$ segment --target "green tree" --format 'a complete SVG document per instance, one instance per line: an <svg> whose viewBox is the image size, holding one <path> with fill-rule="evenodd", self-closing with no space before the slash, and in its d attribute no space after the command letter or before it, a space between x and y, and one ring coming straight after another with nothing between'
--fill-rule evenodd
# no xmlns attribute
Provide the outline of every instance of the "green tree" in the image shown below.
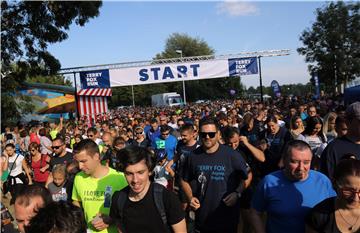
<svg viewBox="0 0 360 233"><path fill-rule="evenodd" d="M342 1L331 2L322 8L317 9L316 14L316 19L311 28L303 31L300 38L304 46L297 49L300 55L305 55L306 63L309 63L309 71L311 75L317 74L320 82L325 84L328 89L343 83L345 84L360 75L360 17L359 12L360 6L360 2L350 3L346 3Z"/></svg>
<svg viewBox="0 0 360 233"><path fill-rule="evenodd" d="M225 98L229 98L229 90L232 89L238 90L242 90L242 85L239 85L239 79L235 78L230 78L226 77L226 78L199 80L186 81L186 96L188 101L194 101L198 99L208 99ZM181 50L183 57L201 56L210 55L214 55L214 49L209 46L203 39L197 38L193 38L186 34L174 33L169 36L166 42L164 51L156 55L155 59L161 59L181 57L175 50ZM177 93L182 93L182 82L174 82L167 84L171 90L179 92Z"/></svg>
<svg viewBox="0 0 360 233"><path fill-rule="evenodd" d="M43 76L39 75L37 76L29 77L25 80L28 82L33 83L40 83L53 84L60 85L71 86L72 84L72 83L69 79L65 79L63 76L59 75L55 75Z"/></svg>
<svg viewBox="0 0 360 233"><path fill-rule="evenodd" d="M1 1L1 42L2 46L1 53L1 79L2 83L1 88L1 108L2 112L1 117L3 123L15 122L20 118L21 114L28 112L31 108L28 103L21 104L17 104L9 93L13 93L27 78L37 76L55 75L61 66L59 61L51 54L47 50L47 46L52 43L60 42L68 38L67 32L70 26L73 22L80 26L84 26L90 19L98 16L102 1L96 1L84 2L78 1Z"/></svg>

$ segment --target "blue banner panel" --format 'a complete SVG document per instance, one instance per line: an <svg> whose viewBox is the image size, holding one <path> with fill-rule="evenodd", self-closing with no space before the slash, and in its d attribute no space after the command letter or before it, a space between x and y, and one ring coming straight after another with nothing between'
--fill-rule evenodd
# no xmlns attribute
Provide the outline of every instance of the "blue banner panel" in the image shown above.
<svg viewBox="0 0 360 233"><path fill-rule="evenodd" d="M247 75L258 74L258 70L257 59L256 57L251 57L249 58L236 58L228 59L229 71L229 75L232 76Z"/></svg>
<svg viewBox="0 0 360 233"><path fill-rule="evenodd" d="M275 80L274 79L271 83L271 86L275 96L278 98L281 96L281 91L279 83Z"/></svg>
<svg viewBox="0 0 360 233"><path fill-rule="evenodd" d="M102 88L110 88L110 79L109 70L107 69L105 70L100 70L92 71L80 72L80 75L81 89Z"/></svg>

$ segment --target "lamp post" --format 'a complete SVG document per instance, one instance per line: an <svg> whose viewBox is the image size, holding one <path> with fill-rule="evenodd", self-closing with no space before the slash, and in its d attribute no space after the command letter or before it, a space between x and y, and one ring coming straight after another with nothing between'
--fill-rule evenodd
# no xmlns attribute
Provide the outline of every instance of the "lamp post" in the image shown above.
<svg viewBox="0 0 360 233"><path fill-rule="evenodd" d="M183 92L184 103L186 106L186 94L185 83L184 79L182 80ZM183 54L182 50L176 50L175 52L179 54L180 54L180 55L182 61Z"/></svg>

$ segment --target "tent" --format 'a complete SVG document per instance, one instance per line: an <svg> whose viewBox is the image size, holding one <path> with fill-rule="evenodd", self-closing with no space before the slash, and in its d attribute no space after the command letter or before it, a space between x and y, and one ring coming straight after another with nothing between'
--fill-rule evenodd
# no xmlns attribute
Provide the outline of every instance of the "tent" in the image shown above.
<svg viewBox="0 0 360 233"><path fill-rule="evenodd" d="M47 105L45 108L39 110L38 113L41 114L60 113L76 112L75 111L75 99L73 95L71 95L65 94L67 95L57 97L55 98L49 98L44 101Z"/></svg>

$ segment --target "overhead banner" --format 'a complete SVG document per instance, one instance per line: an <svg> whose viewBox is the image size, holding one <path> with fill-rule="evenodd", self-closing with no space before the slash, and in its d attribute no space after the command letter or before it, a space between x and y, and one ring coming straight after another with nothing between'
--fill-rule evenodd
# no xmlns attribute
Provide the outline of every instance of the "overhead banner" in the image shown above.
<svg viewBox="0 0 360 233"><path fill-rule="evenodd" d="M277 98L281 97L281 91L279 83L275 80L274 79L271 83L271 86L273 90L274 94Z"/></svg>
<svg viewBox="0 0 360 233"><path fill-rule="evenodd" d="M92 71L80 72L80 75L81 89L102 88L109 88L110 86L110 79L109 70L107 69L105 70L100 70Z"/></svg>
<svg viewBox="0 0 360 233"><path fill-rule="evenodd" d="M240 58L206 61L197 61L181 63L176 63L152 65L141 67L135 67L115 69L109 70L110 82L111 87L123 86L140 85L160 83L181 81L185 80L185 81L206 79L219 78L233 76L255 74L259 73L258 72L256 56L252 58Z"/></svg>
<svg viewBox="0 0 360 233"><path fill-rule="evenodd" d="M258 72L257 58L256 57L252 57L250 58L238 58L230 59L228 60L229 68L229 72L230 76L237 76L248 75L257 74Z"/></svg>

